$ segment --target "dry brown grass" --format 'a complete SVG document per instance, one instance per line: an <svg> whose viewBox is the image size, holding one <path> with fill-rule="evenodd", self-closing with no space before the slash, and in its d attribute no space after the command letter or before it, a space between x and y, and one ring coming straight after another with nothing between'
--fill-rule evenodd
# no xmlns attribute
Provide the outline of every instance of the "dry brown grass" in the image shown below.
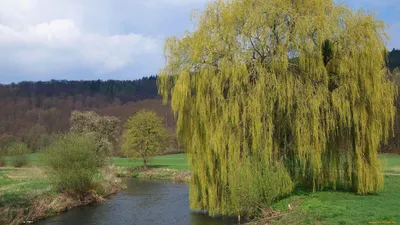
<svg viewBox="0 0 400 225"><path fill-rule="evenodd" d="M89 192L85 197L80 199L66 194L55 195L51 195L41 198L36 199L31 202L27 212L24 213L24 209L21 208L17 209L5 208L6 214L10 214L11 211L16 211L16 216L11 220L5 222L9 222L7 224L13 225L29 223L43 219L48 217L52 215L56 215L60 213L75 207L87 205L103 201L104 199L103 197L98 195L94 192Z"/></svg>
<svg viewBox="0 0 400 225"><path fill-rule="evenodd" d="M153 169L144 170L139 172L137 176L139 178L150 179L171 180L171 181L184 183L189 182L191 175L191 171L185 171L173 169L163 168L151 168Z"/></svg>
<svg viewBox="0 0 400 225"><path fill-rule="evenodd" d="M277 224L291 224L289 225L301 224L306 216L305 214L300 211L297 210L297 208L301 203L301 201L297 199L294 200L292 200L288 206L287 212L281 212L277 210L273 210L272 208L260 209L261 212L255 219L248 223L245 224L248 225L266 225L273 224L278 221L280 222ZM294 217L290 215L295 214L297 215Z"/></svg>
<svg viewBox="0 0 400 225"><path fill-rule="evenodd" d="M191 171L180 171L176 173L175 173L174 177L174 181L180 183L188 183L190 181L191 175L192 174Z"/></svg>
<svg viewBox="0 0 400 225"><path fill-rule="evenodd" d="M46 177L46 175L42 169L38 167L19 168L9 167L5 168L6 169L13 169L7 173L7 177L11 178L12 179L22 179L35 177L36 178Z"/></svg>
<svg viewBox="0 0 400 225"><path fill-rule="evenodd" d="M400 166L395 166L397 167L392 167L390 170L394 172L400 172Z"/></svg>
<svg viewBox="0 0 400 225"><path fill-rule="evenodd" d="M261 209L261 213L260 214L256 219L251 222L250 222L245 225L266 225L270 224L275 221L282 218L285 215L277 211L269 208L267 209Z"/></svg>
<svg viewBox="0 0 400 225"><path fill-rule="evenodd" d="M99 190L96 192L102 192L98 194L100 194L104 197L114 194L121 190L124 186L121 179L119 178L118 173L118 167L114 166L113 164L102 169L101 174L102 172L102 180L99 181L101 184L98 186L101 187L101 191Z"/></svg>

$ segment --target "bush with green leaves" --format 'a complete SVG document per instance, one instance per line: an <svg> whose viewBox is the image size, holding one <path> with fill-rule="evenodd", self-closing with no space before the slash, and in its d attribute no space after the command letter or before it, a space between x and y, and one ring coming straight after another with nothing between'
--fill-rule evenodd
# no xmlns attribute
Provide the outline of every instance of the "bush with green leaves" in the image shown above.
<svg viewBox="0 0 400 225"><path fill-rule="evenodd" d="M28 156L27 156L30 152L30 151L26 144L22 142L15 142L8 147L8 155L10 156L12 163L13 166L16 167L22 167L27 165L28 163Z"/></svg>
<svg viewBox="0 0 400 225"><path fill-rule="evenodd" d="M99 142L99 137L93 133L88 133L84 134L80 133L69 133L67 134L57 136L54 140L43 153L43 160L44 166L54 184L58 189L59 191L74 195L83 196L93 190L96 190L96 184L99 183L95 181L100 169L106 164L106 155L101 150L101 142Z"/></svg>
<svg viewBox="0 0 400 225"><path fill-rule="evenodd" d="M2 156L6 156L8 154L8 150L9 146L17 142L17 138L15 136L8 134L4 134L0 136L0 157Z"/></svg>
<svg viewBox="0 0 400 225"><path fill-rule="evenodd" d="M4 134L0 136L0 167L2 167L6 166L6 163L5 156L7 156L8 152L8 147L15 142L16 142L16 138L13 136L8 134Z"/></svg>

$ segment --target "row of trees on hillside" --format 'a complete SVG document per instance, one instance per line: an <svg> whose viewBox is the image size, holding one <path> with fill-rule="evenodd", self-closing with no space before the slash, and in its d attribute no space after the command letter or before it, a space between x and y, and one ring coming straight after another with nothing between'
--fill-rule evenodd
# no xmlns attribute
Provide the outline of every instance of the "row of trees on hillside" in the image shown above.
<svg viewBox="0 0 400 225"><path fill-rule="evenodd" d="M168 133L171 138L175 138L175 121L170 106L162 104L161 100L156 99L152 99L136 102L132 102L121 105L109 105L97 108L87 107L75 107L74 104L69 104L67 100L57 100L55 106L47 110L39 109L29 110L28 104L20 108L13 108L13 101L8 104L6 99L0 99L0 101L7 102L0 105L0 142L7 141L10 137L25 142L32 151L36 152L49 144L53 134L67 132L70 127L70 118L73 111L93 111L100 115L116 117L123 123L132 115L142 109L149 109L156 112L160 116L164 118L163 122L168 129Z"/></svg>
<svg viewBox="0 0 400 225"><path fill-rule="evenodd" d="M115 116L124 121L131 115L143 108L147 108L157 112L160 116L164 117L166 125L172 130L175 122L169 106L163 106L157 96L156 77L151 77L133 81L60 81L38 82L23 82L16 84L4 85L0 85L0 137L4 134L12 135L20 140L25 139L39 139L31 134L42 135L38 144L33 144L32 148L36 150L36 145L40 145L41 142L46 142L46 135L55 133L68 131L70 125L69 120L72 111L76 110L81 111L94 111L102 115L111 116Z"/></svg>
<svg viewBox="0 0 400 225"><path fill-rule="evenodd" d="M74 98L78 98L82 96L87 96L101 98L109 104L113 103L116 99L123 103L147 99L151 99L157 97L156 75L135 80L127 80L123 81L117 80L110 80L104 81L100 80L84 81L79 81L57 80L32 82L26 81L0 86L0 96L21 97L28 97L32 100L32 104L39 108L46 97L56 97L63 98L67 96Z"/></svg>

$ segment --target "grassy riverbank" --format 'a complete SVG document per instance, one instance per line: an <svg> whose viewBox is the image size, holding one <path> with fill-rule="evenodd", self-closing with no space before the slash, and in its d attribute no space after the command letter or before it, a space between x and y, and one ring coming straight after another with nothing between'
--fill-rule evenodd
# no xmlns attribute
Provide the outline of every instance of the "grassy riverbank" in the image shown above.
<svg viewBox="0 0 400 225"><path fill-rule="evenodd" d="M114 157L109 160L109 164L117 167L117 175L121 177L131 177L143 179L152 179L169 180L179 182L188 182L190 175L190 167L187 162L186 155L184 154L174 154L170 155L158 156L153 158L148 161L148 170L143 170L143 159L138 159L122 158ZM29 161L28 166L41 166L40 154L32 154L28 156ZM6 160L7 166L11 167L12 163L11 164L12 158L8 156Z"/></svg>
<svg viewBox="0 0 400 225"><path fill-rule="evenodd" d="M74 207L85 205L100 201L105 197L118 191L120 187L120 181L114 176L114 172L112 167L105 168L102 173L106 180L108 186L104 189L104 193L90 193L83 198L79 198L59 193L51 184L49 179L40 167L13 168L7 167L5 168L0 168L0 224L15 224L28 223L57 214Z"/></svg>
<svg viewBox="0 0 400 225"><path fill-rule="evenodd" d="M385 180L384 189L375 195L360 196L352 193L327 191L317 192L313 193L309 191L298 189L289 197L280 201L273 205L272 210L266 211L264 216L258 224L265 224L272 219L276 225L297 224L307 225L312 224L400 224L400 218L400 155L381 155L380 158ZM290 203L291 211L289 208Z"/></svg>
<svg viewBox="0 0 400 225"><path fill-rule="evenodd" d="M360 196L344 192L329 192L331 191L313 193L302 190L298 190L289 197L273 205L273 210L281 212L277 213L265 212L275 219L280 218L274 224L364 224L380 222L395 222L400 223L400 216L399 212L400 206L400 155L381 155L380 159L385 177L385 188L376 195ZM0 168L0 218L22 218L26 221L35 218L47 217L72 207L89 203L78 201L66 196L61 195L51 186L48 178L39 167L41 163L39 154L29 155L29 167L23 168ZM186 182L190 176L190 170L184 154L176 154L156 157L148 162L149 170L140 169L143 164L142 160L134 160L123 158L113 158L108 162L116 166L114 171L117 175L147 179L159 179ZM0 224L9 224L3 219ZM292 205L292 210L288 210L288 204Z"/></svg>
<svg viewBox="0 0 400 225"><path fill-rule="evenodd" d="M147 165L149 169L145 170L143 168L143 160L139 159L117 158L111 158L110 163L118 167L118 176L125 177L132 177L142 179L151 179L168 180L178 182L188 182L191 174L190 167L187 162L185 154L175 154L171 155L159 156L153 158L149 161Z"/></svg>
<svg viewBox="0 0 400 225"><path fill-rule="evenodd" d="M51 187L48 179L40 169L36 168L0 168L0 224L8 224L12 222L13 218L19 217L32 207L33 203L36 199L44 198L57 195L56 191Z"/></svg>
<svg viewBox="0 0 400 225"><path fill-rule="evenodd" d="M6 160L7 167L0 168L0 224L16 224L48 217L74 207L91 203L102 200L101 198L113 193L118 190L111 188L107 192L101 195L89 196L85 199L78 199L59 193L50 183L49 179L40 167L42 164L40 154L32 154L28 156L28 166L21 168L13 168L12 163L13 157L7 157ZM156 157L149 161L149 170L140 169L144 161L121 158L114 158L110 159L109 163L113 169L113 174L125 177L134 177L144 179L154 179L171 180L179 182L187 182L190 177L189 167L184 154L179 154L175 155L171 155ZM111 184L115 181L110 181Z"/></svg>
<svg viewBox="0 0 400 225"><path fill-rule="evenodd" d="M385 175L385 188L376 195L361 196L345 192L337 192L327 191L314 193L301 190L297 190L292 196L277 203L273 207L273 209L279 211L281 219L273 224L285 225L283 224L396 224L400 223L400 190L400 176ZM288 204L292 206L292 210L288 210Z"/></svg>

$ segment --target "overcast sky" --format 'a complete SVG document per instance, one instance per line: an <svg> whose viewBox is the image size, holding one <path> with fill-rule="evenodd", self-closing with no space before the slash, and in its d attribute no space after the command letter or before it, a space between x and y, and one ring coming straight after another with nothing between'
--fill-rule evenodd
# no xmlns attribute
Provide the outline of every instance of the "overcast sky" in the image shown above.
<svg viewBox="0 0 400 225"><path fill-rule="evenodd" d="M186 29L191 29L190 16L192 9L202 9L208 0L0 0L0 83L18 82L24 80L34 81L56 79L80 80L99 79L136 79L145 76L155 75L164 64L163 51L164 39L169 36L182 34ZM385 21L391 26L389 33L393 36L400 37L400 13L399 0L341 0L355 9L361 7L374 10L379 18ZM393 38L388 45L390 49L394 47L400 48L400 38Z"/></svg>

